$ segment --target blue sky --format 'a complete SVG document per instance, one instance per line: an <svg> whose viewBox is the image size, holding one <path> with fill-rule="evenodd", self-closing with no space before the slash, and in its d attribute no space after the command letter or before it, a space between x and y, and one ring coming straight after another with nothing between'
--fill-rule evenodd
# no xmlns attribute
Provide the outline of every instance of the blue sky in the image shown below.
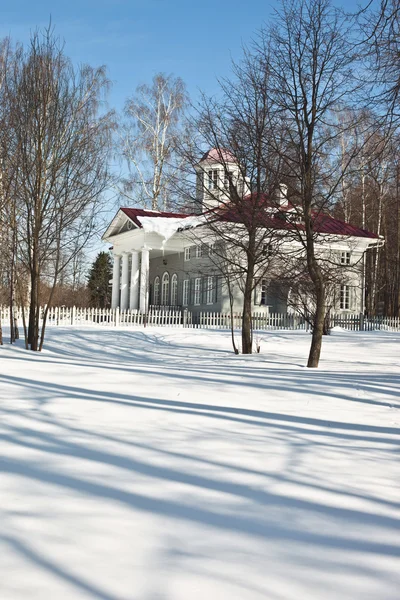
<svg viewBox="0 0 400 600"><path fill-rule="evenodd" d="M161 72L172 73L185 81L192 99L196 101L199 89L210 95L218 91L217 77L230 76L231 58L240 59L242 45L249 42L260 28L271 16L277 0L203 0L197 3L188 0L0 0L0 37L9 36L15 41L27 42L33 29L47 27L50 17L57 33L65 42L65 52L76 63L87 63L93 66L106 65L109 77L113 84L108 98L110 108L121 110L127 97L133 93L139 84L150 81L155 73ZM115 211L115 194L110 192L110 220ZM104 248L97 239L96 245L89 254L94 256L97 251ZM355 6L356 0L347 0L345 7L349 10Z"/></svg>
<svg viewBox="0 0 400 600"><path fill-rule="evenodd" d="M29 39L30 31L48 25L50 14L57 34L66 41L65 52L76 62L107 66L109 78L113 83L109 98L110 106L120 110L126 98L133 93L138 84L149 81L156 72L172 73L183 78L194 102L200 88L208 94L216 93L217 88L216 77L230 75L231 57L239 59L242 43L248 42L263 23L267 22L276 2L261 0L206 0L196 3L191 0L71 0L55 1L41 0L0 0L1 13L0 36L10 35L12 39L24 42Z"/></svg>

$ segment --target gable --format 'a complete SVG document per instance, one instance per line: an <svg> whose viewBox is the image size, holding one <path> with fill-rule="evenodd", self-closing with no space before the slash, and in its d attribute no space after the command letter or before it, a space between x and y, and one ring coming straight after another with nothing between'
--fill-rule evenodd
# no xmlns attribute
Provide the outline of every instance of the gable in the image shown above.
<svg viewBox="0 0 400 600"><path fill-rule="evenodd" d="M109 238L122 233L138 229L138 225L135 224L133 220L120 209L116 215L113 219L105 232L102 237L103 240L107 240Z"/></svg>

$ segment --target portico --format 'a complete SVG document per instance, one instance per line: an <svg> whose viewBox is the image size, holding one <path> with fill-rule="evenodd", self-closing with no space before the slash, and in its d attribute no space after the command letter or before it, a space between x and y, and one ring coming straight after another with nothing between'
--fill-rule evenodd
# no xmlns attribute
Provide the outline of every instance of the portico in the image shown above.
<svg viewBox="0 0 400 600"><path fill-rule="evenodd" d="M112 292L112 308L120 307L121 311L129 310L139 310L142 312L146 312L148 308L149 292L149 248L144 247L139 250L124 251L119 254L113 253L114 262L113 267Z"/></svg>
<svg viewBox="0 0 400 600"><path fill-rule="evenodd" d="M122 311L131 310L137 310L143 313L148 311L150 292L150 263L154 260L166 260L172 256L183 255L186 237L179 233L179 229L185 226L188 215L165 213L135 209L121 208L102 237L104 241L112 243L113 266L112 289L112 308L118 308Z"/></svg>

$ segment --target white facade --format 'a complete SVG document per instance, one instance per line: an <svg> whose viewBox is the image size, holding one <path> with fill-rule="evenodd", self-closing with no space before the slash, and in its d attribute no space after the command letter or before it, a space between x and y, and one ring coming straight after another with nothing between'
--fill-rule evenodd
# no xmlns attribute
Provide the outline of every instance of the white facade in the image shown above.
<svg viewBox="0 0 400 600"><path fill-rule="evenodd" d="M192 309L227 312L229 308L229 297L222 281L217 282L218 271L215 267L215 255L212 247L213 237L201 215L194 217L162 217L150 212L152 216L138 217L141 227L137 224L121 209L102 238L111 243L114 262L112 285L112 307L146 312L150 305L185 306ZM363 254L371 244L377 244L378 240L364 237L319 234L317 250L321 258L344 267L342 286L335 289L335 310L342 312L364 312ZM254 310L284 312L289 308L284 302L271 301L272 290L270 281L262 279L254 294ZM240 289L237 285L234 289L234 309L240 311L242 302ZM295 250L296 242L286 242L288 256ZM278 283L275 277L274 286ZM285 247L280 251L285 252Z"/></svg>
<svg viewBox="0 0 400 600"><path fill-rule="evenodd" d="M196 311L228 312L230 306L229 295L212 254L212 247L217 235L208 228L206 212L210 209L229 205L229 186L231 180L245 196L249 194L249 185L247 180L241 176L237 162L228 151L214 149L206 153L196 168L198 181L197 200L203 212L196 215L186 215L168 214L138 209L120 209L103 236L104 241L111 243L114 260L112 286L112 307L147 312L149 305L184 306ZM364 312L364 254L370 246L384 243L374 235L352 227L352 235L336 233L319 233L316 245L321 258L328 264L343 266L343 282L330 292L330 301L337 312ZM255 276L259 283L254 292L254 310L284 312L289 308L290 289L286 289L286 298L279 300L273 289L279 286L279 277L272 281L266 275ZM276 204L265 207L266 214L279 210L285 214L289 222L298 223L302 216L287 203L287 186L281 185L278 192ZM284 241L283 254L287 251L289 256L295 250L302 251L302 245L292 237L292 241ZM242 307L242 293L237 284L234 290L234 310L240 311ZM346 230L346 225L329 217L333 223ZM238 224L238 237L242 227Z"/></svg>

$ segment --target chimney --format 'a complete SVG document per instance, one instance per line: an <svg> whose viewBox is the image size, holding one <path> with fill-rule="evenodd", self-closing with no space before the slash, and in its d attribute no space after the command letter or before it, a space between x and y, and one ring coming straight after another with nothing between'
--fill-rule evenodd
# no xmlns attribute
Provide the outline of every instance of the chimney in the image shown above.
<svg viewBox="0 0 400 600"><path fill-rule="evenodd" d="M280 183L278 187L278 202L279 206L283 206L283 205L287 204L287 192L288 188L286 184L282 183Z"/></svg>

